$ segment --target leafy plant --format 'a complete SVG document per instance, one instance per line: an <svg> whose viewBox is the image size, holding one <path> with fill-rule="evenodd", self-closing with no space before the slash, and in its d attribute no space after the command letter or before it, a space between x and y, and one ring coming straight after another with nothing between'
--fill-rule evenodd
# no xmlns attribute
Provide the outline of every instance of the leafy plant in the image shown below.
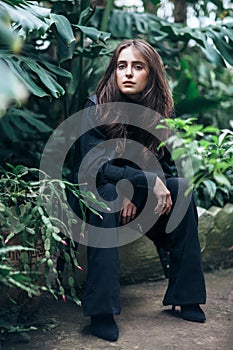
<svg viewBox="0 0 233 350"><path fill-rule="evenodd" d="M23 163L29 165L35 165L35 158L38 162L39 154L39 150L42 146L50 130L48 122L41 113L32 110L29 105L22 107L22 92L24 92L23 98L27 96L30 100L32 95L39 98L46 98L51 102L53 98L59 98L65 94L64 83L71 78L71 73L59 66L52 56L43 57L42 52L42 46L51 41L60 41L60 47L63 47L63 55L59 55L59 63L71 57L71 48L75 40L70 23L65 17L50 13L51 10L41 6L36 2L32 2L21 0L0 0L0 7L1 12L0 21L0 61L1 67L5 66L5 75L9 73L6 78L2 80L1 90L6 97L1 109L1 113L3 117L0 122L1 144L4 151L1 157L2 164L6 161L16 164ZM34 149L31 153L28 143L32 143L32 139L34 139ZM64 46L70 48L70 52L64 49ZM14 91L12 86L15 86Z"/></svg>
<svg viewBox="0 0 233 350"><path fill-rule="evenodd" d="M188 46L191 40L202 50L208 60L221 66L225 66L225 59L231 66L233 63L232 54L233 44L232 39L233 25L233 21L221 22L201 28L190 28L176 23L172 23L164 19L149 13L139 13L129 12L113 9L108 19L107 26L103 29L108 31L112 34L112 38L120 40L128 38L142 37L157 48L166 63L173 66L179 67L179 56ZM94 17L91 18L91 25L100 28L102 17L107 9L97 9ZM214 45L210 44L212 41Z"/></svg>
<svg viewBox="0 0 233 350"><path fill-rule="evenodd" d="M18 270L16 268L9 260L8 255L11 252L33 251L34 249L20 246L9 246L11 247L2 246L0 249L0 283L1 287L5 286L6 287L16 287L21 289L27 292L31 296L39 294L38 286L34 286L31 281L30 276L26 270L23 274Z"/></svg>
<svg viewBox="0 0 233 350"><path fill-rule="evenodd" d="M20 262L19 267L22 274L26 273L30 275L31 280L40 290L47 290L55 296L59 295L66 299L64 286L55 262L54 255L61 254L64 258L67 265L67 278L70 289L70 297L79 304L74 285L74 268L81 269L77 257L77 247L73 239L73 231L74 227L78 230L77 223L77 219L66 203L68 190L80 201L82 208L86 206L97 215L99 215L97 211L93 207L94 205L100 208L108 208L102 202L98 202L92 193L83 191L75 185L65 180L53 180L48 178L45 173L43 178L38 179L38 170L18 165L17 167L10 166L10 170L1 169L0 188L0 228L1 234L4 238L4 244L3 248L7 251L9 244L25 246L25 250L20 252ZM52 217L47 213L47 204L46 197L53 208L53 212L57 214ZM59 290L54 290L52 282L55 278ZM32 254L29 248L35 250L35 254ZM84 231L84 224L79 229Z"/></svg>
<svg viewBox="0 0 233 350"><path fill-rule="evenodd" d="M88 6L87 2L83 1L79 3L55 1L45 5L52 8L46 8L44 3L33 2L21 0L0 0L0 8L4 16L0 17L0 40L0 62L13 74L15 79L27 89L29 97L26 104L22 106L20 96L10 89L8 79L4 80L1 88L6 96L6 102L3 106L1 114L5 117L0 121L1 142L3 151L1 158L2 165L5 161L14 164L24 164L28 166L39 166L39 161L42 150L50 132L65 118L80 109L87 94L87 90L82 79L83 73L90 69L89 61L100 55L101 50L106 46L105 41L111 35L85 25L87 21L93 14L93 9ZM65 10L64 5L68 6L68 11ZM69 19L74 21L72 25Z"/></svg>
<svg viewBox="0 0 233 350"><path fill-rule="evenodd" d="M12 293L9 293L9 290L20 290L30 296L38 296L40 292L39 290L39 286L33 284L30 275L29 271L21 271L11 262L9 258L9 254L13 253L17 253L28 252L32 253L34 249L20 246L10 246L6 247L4 244L3 238L4 237L0 236L0 287L1 291L0 312L0 343L5 340L7 333L12 332L27 331L32 328L26 326L20 324L18 320L13 316L13 309L16 311L19 307L13 301L13 297Z"/></svg>
<svg viewBox="0 0 233 350"><path fill-rule="evenodd" d="M220 130L214 126L204 127L203 125L195 123L196 119L192 118L184 119L176 118L167 120L167 124L175 133L169 137L167 142L172 148L172 158L178 163L186 177L191 178L190 187L193 187L197 198L198 205L208 208L212 205L224 206L225 202L233 202L233 131L226 129Z"/></svg>
<svg viewBox="0 0 233 350"><path fill-rule="evenodd" d="M215 65L204 60L204 58L197 49L193 48L189 55L183 54L180 61L181 66L179 71L173 71L173 79L171 83L176 109L178 115L198 116L198 120L201 119L201 123L205 125L211 124L221 128L229 128L232 119L233 105L232 101L233 91L232 87L233 79L232 71ZM201 61L197 66L196 62L199 60Z"/></svg>

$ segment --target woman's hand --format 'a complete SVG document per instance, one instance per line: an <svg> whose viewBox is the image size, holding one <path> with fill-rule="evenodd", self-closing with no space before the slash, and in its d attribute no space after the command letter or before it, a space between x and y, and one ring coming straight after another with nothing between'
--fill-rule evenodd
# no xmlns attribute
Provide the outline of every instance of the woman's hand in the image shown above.
<svg viewBox="0 0 233 350"><path fill-rule="evenodd" d="M135 218L137 209L135 205L127 198L125 197L123 200L121 212L120 216L121 222L124 225L128 223Z"/></svg>
<svg viewBox="0 0 233 350"><path fill-rule="evenodd" d="M157 199L157 204L154 210L155 213L160 215L167 214L171 211L172 205L172 201L171 196L169 191L162 181L158 176L156 179L155 185L153 189L153 192L155 196Z"/></svg>

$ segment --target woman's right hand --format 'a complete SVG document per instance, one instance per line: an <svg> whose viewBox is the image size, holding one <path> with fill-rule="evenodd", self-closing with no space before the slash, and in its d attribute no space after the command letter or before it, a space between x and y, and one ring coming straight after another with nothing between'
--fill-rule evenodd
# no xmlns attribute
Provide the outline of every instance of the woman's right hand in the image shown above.
<svg viewBox="0 0 233 350"><path fill-rule="evenodd" d="M160 215L167 214L171 211L172 205L172 201L171 197L170 192L165 185L161 179L157 176L155 184L153 190L153 192L157 200L157 204L154 210L155 213Z"/></svg>
<svg viewBox="0 0 233 350"><path fill-rule="evenodd" d="M121 219L121 223L124 225L128 223L135 218L137 209L135 205L127 198L125 197L123 200L121 211L121 216L120 214Z"/></svg>

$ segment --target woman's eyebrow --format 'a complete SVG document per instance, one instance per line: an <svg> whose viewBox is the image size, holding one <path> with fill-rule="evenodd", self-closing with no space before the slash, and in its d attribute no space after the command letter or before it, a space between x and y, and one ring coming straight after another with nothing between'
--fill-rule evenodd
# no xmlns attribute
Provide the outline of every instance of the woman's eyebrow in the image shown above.
<svg viewBox="0 0 233 350"><path fill-rule="evenodd" d="M145 64L147 63L143 61L135 60L137 61L130 61L132 63ZM125 63L130 62L126 60L118 60L117 63Z"/></svg>

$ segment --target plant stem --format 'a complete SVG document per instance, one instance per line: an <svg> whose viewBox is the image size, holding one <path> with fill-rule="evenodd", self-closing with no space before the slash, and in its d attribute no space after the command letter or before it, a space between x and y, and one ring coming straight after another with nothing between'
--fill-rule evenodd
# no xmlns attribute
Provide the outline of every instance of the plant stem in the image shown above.
<svg viewBox="0 0 233 350"><path fill-rule="evenodd" d="M102 31L106 31L107 29L108 24L109 20L110 14L114 6L114 0L108 0L106 5L106 9L105 7L103 15L101 22L100 29Z"/></svg>

